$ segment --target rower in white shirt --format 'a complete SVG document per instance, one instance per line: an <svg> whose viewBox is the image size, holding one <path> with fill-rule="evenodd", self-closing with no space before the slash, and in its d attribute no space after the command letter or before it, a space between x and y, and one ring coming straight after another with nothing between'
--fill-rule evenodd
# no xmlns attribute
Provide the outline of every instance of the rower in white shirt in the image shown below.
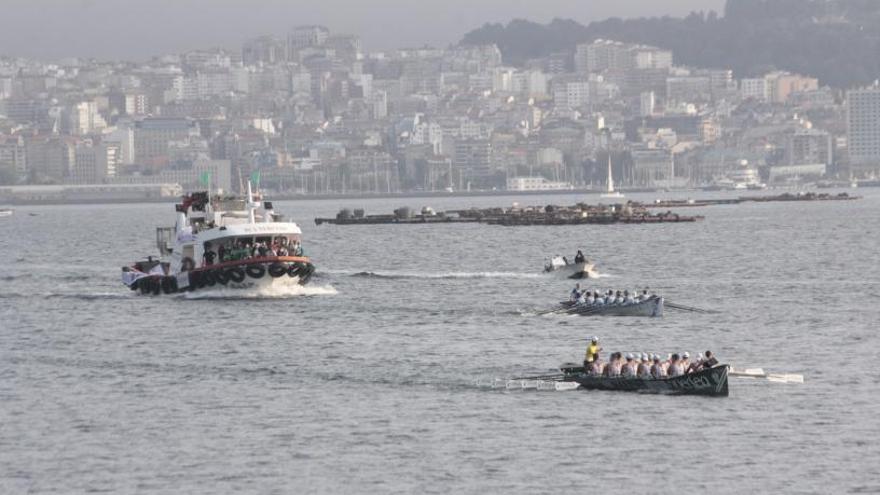
<svg viewBox="0 0 880 495"><path fill-rule="evenodd" d="M651 377L655 379L660 379L666 377L666 371L662 365L660 360L660 356L654 353L653 358L653 365L651 368Z"/></svg>
<svg viewBox="0 0 880 495"><path fill-rule="evenodd" d="M634 356L631 352L626 355L626 362L623 366L621 372L622 376L626 378L635 378L637 374L637 364L634 360Z"/></svg>
<svg viewBox="0 0 880 495"><path fill-rule="evenodd" d="M680 358L677 353L672 355L671 359L670 359L667 371L667 375L671 377L679 376L683 374L683 370L680 362Z"/></svg>

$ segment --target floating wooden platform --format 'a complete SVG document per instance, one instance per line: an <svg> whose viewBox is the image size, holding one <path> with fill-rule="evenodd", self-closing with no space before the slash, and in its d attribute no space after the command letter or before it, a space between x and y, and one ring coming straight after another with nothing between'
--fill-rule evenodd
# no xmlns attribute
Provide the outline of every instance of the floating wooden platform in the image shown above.
<svg viewBox="0 0 880 495"><path fill-rule="evenodd" d="M472 209L435 212L427 208L418 214L411 214L409 208L401 208L389 215L365 215L363 210L342 210L333 218L316 218L314 222L318 225L326 223L340 225L415 224L483 223L491 225L518 226L613 224L647 224L693 222L704 219L700 216L685 216L670 212L652 214L643 206L634 204L618 205L589 205L581 203L577 205L565 207L550 205L539 207L524 207Z"/></svg>
<svg viewBox="0 0 880 495"><path fill-rule="evenodd" d="M766 196L742 197L730 199L700 199L678 200L658 200L653 203L639 203L640 206L647 208L666 208L697 207L719 205L732 205L750 202L781 202L804 201L841 201L862 199L861 197L850 195L845 192L834 195L825 193L806 192L808 193L785 193L778 195Z"/></svg>

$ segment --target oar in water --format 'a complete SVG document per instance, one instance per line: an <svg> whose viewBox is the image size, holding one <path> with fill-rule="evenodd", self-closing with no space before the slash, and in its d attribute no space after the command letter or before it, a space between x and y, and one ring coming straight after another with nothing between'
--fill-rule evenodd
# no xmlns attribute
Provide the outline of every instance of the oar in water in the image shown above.
<svg viewBox="0 0 880 495"><path fill-rule="evenodd" d="M562 308L554 308L547 310L539 311L535 313L537 316L541 316L549 314L554 313L560 310Z"/></svg>
<svg viewBox="0 0 880 495"><path fill-rule="evenodd" d="M804 379L803 375L797 374L771 374L766 375L766 379L773 382L792 383L804 383Z"/></svg>
<svg viewBox="0 0 880 495"><path fill-rule="evenodd" d="M673 309L690 312L705 314L715 314L719 312L710 310L694 307L682 305L666 301L663 306Z"/></svg>
<svg viewBox="0 0 880 495"><path fill-rule="evenodd" d="M758 378L765 379L772 382L785 383L804 383L804 378L802 374L779 373L765 373L763 369L759 368L752 368L741 371L737 371L733 369L729 372L729 376L751 378Z"/></svg>
<svg viewBox="0 0 880 495"><path fill-rule="evenodd" d="M509 380L560 380L564 378L564 374L560 373L555 373L557 374L553 374L536 376L514 377Z"/></svg>
<svg viewBox="0 0 880 495"><path fill-rule="evenodd" d="M567 311L573 308L575 305L567 305L561 304L556 307L546 310L540 311L536 313L537 316L541 316L549 314L559 313Z"/></svg>

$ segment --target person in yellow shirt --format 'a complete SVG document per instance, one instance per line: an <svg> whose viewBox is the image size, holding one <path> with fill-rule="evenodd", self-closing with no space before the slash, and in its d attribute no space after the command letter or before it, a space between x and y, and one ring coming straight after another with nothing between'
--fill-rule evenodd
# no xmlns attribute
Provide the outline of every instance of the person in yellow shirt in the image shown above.
<svg viewBox="0 0 880 495"><path fill-rule="evenodd" d="M603 349L598 345L599 340L598 337L593 336L591 340L590 344L588 345L585 353L584 366L585 370L588 370L591 364L599 357L599 352Z"/></svg>

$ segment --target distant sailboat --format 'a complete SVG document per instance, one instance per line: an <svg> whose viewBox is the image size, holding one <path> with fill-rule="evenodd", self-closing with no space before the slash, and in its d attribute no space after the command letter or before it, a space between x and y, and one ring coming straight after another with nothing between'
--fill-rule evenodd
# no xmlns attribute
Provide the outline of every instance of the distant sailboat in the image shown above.
<svg viewBox="0 0 880 495"><path fill-rule="evenodd" d="M615 191L614 186L612 170L611 156L609 152L608 163L607 184L607 188L605 193L600 196L603 198L621 198L625 196L618 191Z"/></svg>

